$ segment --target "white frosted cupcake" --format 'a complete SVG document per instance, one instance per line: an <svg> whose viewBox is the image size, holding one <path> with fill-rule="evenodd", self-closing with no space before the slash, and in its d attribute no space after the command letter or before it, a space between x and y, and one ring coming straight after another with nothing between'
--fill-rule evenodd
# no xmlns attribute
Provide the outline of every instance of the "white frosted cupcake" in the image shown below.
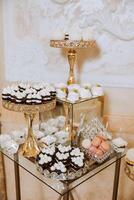
<svg viewBox="0 0 134 200"><path fill-rule="evenodd" d="M79 100L79 93L71 91L71 92L68 93L68 95L67 100L71 102L72 103L74 103Z"/></svg>
<svg viewBox="0 0 134 200"><path fill-rule="evenodd" d="M78 91L80 89L80 85L76 84L72 84L68 86L68 91Z"/></svg>
<svg viewBox="0 0 134 200"><path fill-rule="evenodd" d="M53 136L48 135L48 136L41 138L40 141L41 142L49 146L50 145L51 145L56 142L56 138Z"/></svg>
<svg viewBox="0 0 134 200"><path fill-rule="evenodd" d="M67 95L66 92L61 89L57 89L56 91L57 93L57 98L61 99L65 99Z"/></svg>
<svg viewBox="0 0 134 200"><path fill-rule="evenodd" d="M84 88L80 88L79 91L80 98L84 99L87 98L91 98L92 96L91 92L90 91L90 90Z"/></svg>
<svg viewBox="0 0 134 200"><path fill-rule="evenodd" d="M100 86L93 86L91 89L92 95L96 97L97 96L103 96L104 94L103 88Z"/></svg>

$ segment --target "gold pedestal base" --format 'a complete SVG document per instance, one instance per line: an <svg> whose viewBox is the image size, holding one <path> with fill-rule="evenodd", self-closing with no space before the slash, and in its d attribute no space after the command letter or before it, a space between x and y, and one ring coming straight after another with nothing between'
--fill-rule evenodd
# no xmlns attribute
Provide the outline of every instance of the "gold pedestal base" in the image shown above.
<svg viewBox="0 0 134 200"><path fill-rule="evenodd" d="M34 135L32 136L31 134L31 136L27 138L25 142L21 147L19 151L19 153L25 157L29 157L28 158L32 157L36 157L39 153L40 151L38 147L36 137L35 139Z"/></svg>

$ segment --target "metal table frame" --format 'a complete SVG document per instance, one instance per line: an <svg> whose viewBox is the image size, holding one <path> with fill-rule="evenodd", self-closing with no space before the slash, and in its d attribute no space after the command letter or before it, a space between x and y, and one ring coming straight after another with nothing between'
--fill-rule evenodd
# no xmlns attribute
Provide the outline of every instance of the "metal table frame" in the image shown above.
<svg viewBox="0 0 134 200"><path fill-rule="evenodd" d="M114 176L113 189L112 200L117 200L118 198L118 189L119 183L120 173L121 161L122 157L120 158L117 157L116 161L114 163L110 164L110 166L115 163L115 169ZM16 200L21 200L21 192L20 175L19 166L18 162L15 162L19 159L17 153L15 156L14 167L15 178L16 194ZM65 195L61 196L60 196L58 200L74 200L73 196L71 191L68 191ZM99 173L99 172L104 170L104 169L109 167L109 165L107 166L95 174L90 177L92 177Z"/></svg>

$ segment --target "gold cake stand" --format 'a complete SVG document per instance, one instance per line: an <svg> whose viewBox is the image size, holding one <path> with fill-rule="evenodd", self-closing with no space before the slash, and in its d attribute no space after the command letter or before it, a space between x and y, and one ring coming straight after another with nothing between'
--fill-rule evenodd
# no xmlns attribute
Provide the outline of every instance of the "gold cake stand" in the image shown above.
<svg viewBox="0 0 134 200"><path fill-rule="evenodd" d="M4 108L11 111L20 112L24 113L25 118L28 122L28 132L27 137L24 144L20 147L19 152L26 157L30 158L31 157L36 157L40 150L39 149L36 138L33 132L33 121L37 113L42 112L46 112L51 110L55 108L56 104L56 100L55 99L51 101L43 104L37 105L33 105L19 104L13 103L9 101L3 100L2 104Z"/></svg>
<svg viewBox="0 0 134 200"><path fill-rule="evenodd" d="M76 62L77 54L76 48L77 49L90 48L95 46L96 42L93 40L89 41L79 40L72 40L74 41L68 40L50 40L50 46L56 48L63 48L68 49L68 60L70 68L69 73L69 77L67 81L67 83L68 85L76 83L74 75L74 66Z"/></svg>

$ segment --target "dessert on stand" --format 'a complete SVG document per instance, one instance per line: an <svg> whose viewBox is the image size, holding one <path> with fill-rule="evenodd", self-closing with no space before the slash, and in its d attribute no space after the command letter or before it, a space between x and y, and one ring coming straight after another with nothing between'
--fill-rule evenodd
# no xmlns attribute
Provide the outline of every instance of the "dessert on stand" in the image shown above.
<svg viewBox="0 0 134 200"><path fill-rule="evenodd" d="M30 86L26 84L22 86L22 84L18 85L17 85L5 88L3 91L2 96L3 100L2 104L4 108L11 111L20 112L24 113L24 115L26 119L28 122L28 130L27 137L23 145L20 147L19 152L25 156L28 157L36 157L40 150L39 151L39 147L37 143L37 140L33 132L33 121L36 115L40 112L46 112L55 108L56 104L56 99L49 94L50 96L48 100L46 97L46 95L44 96L39 95L39 91L42 94L43 89L34 89L34 86Z"/></svg>
<svg viewBox="0 0 134 200"><path fill-rule="evenodd" d="M36 178L59 194L61 199L68 200L73 198L72 190L91 178L104 169L114 163L116 163L114 186L113 193L113 200L117 200L117 193L121 158L124 157L127 144L123 139L112 139L112 134L107 131L100 118L103 114L104 94L102 87L99 85L92 85L88 83L80 84L76 83L74 75L74 67L76 60L76 49L88 48L95 45L95 41L73 40L73 41L69 39L69 35L65 35L64 40L50 40L50 46L57 48L68 48L68 59L70 67L69 77L67 83L52 84L44 83L24 83L14 84L3 89L2 96L3 107L8 110L18 112L22 112L28 122L28 128L23 130L16 130L10 133L0 135L0 142L1 152L11 160L15 162L17 166L15 171L17 192L16 196L20 200L19 169L18 165L24 169ZM33 125L33 120L37 114L42 114L52 110L54 113L54 109L58 104L64 107L65 112L65 116L59 116L49 119L44 122L39 122L39 124ZM98 103L101 108L99 114L99 116L92 111L92 117L89 121L84 111L78 112L79 119L76 125L74 115L75 106L80 106L85 103L91 103L91 107ZM36 175L32 170L32 169L25 165L25 161L29 162L35 168L40 172ZM24 155L19 159L19 154ZM20 160L24 158L24 163Z"/></svg>

